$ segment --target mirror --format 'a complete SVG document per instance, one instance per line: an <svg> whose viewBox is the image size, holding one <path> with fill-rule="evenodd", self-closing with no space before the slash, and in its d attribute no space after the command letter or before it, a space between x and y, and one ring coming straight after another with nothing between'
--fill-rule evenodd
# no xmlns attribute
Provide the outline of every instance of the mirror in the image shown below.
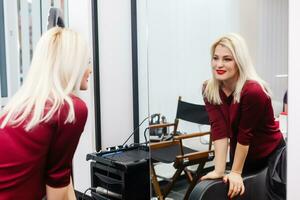
<svg viewBox="0 0 300 200"><path fill-rule="evenodd" d="M258 73L270 86L273 93L272 99L275 117L282 111L284 94L287 89L288 55L288 1L283 0L267 1L256 0L252 1L224 0L203 1L195 0L184 1L178 0L144 0L138 2L137 10L138 28L139 82L140 116L145 116L148 110L150 114L159 113L165 116L168 122L173 122L176 114L178 96L182 96L183 100L198 104L204 104L201 93L202 83L211 77L210 62L210 46L216 38L226 33L237 32L244 37L248 45L253 63ZM180 123L179 131L183 132L198 131L201 127L194 127ZM200 140L190 142L193 147L201 148ZM168 170L161 169L165 175Z"/></svg>
<svg viewBox="0 0 300 200"><path fill-rule="evenodd" d="M139 1L138 8L139 14L138 19L139 67L140 85L145 85L139 92L143 102L149 102L149 113L163 113L169 121L174 119L178 95L189 101L203 104L201 92L202 83L211 77L210 66L210 46L217 37L225 33L232 32L240 33L245 39L248 45L252 59L258 73L265 81L269 83L273 93L273 100L276 104L275 113L278 114L282 108L282 100L287 87L287 77L288 55L287 49L288 35L288 2L283 0L271 1L245 1L241 2L236 0L208 1L199 1L195 0L185 1L153 0L149 1ZM144 105L140 105L140 112L146 110Z"/></svg>

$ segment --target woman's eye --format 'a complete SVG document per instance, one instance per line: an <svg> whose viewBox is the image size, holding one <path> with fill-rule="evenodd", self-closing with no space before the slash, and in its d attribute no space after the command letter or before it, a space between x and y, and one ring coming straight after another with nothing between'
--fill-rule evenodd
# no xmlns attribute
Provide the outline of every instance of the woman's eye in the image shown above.
<svg viewBox="0 0 300 200"><path fill-rule="evenodd" d="M228 62L233 60L230 58L225 58L224 60Z"/></svg>

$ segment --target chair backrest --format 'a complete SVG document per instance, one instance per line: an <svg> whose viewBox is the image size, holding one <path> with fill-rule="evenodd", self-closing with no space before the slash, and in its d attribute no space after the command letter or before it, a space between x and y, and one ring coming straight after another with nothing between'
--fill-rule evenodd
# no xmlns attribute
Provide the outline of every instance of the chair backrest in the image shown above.
<svg viewBox="0 0 300 200"><path fill-rule="evenodd" d="M217 179L219 180L208 180L202 181L195 186L189 197L189 200L228 200L227 191L228 193L228 184L224 184L223 180ZM245 191L244 195L233 198L236 200L265 200L266 198L266 186L265 182L266 178L267 168L265 168L265 169L256 173L244 176L243 178L245 187Z"/></svg>
<svg viewBox="0 0 300 200"><path fill-rule="evenodd" d="M181 97L179 97L178 102L176 118L195 123L199 124L208 125L210 124L208 114L204 105L200 105L186 102L181 100Z"/></svg>
<svg viewBox="0 0 300 200"><path fill-rule="evenodd" d="M181 96L179 96L178 101L177 110L174 129L174 133L177 133L178 123L179 123L179 119L182 120L186 121L191 122L202 125L210 125L208 114L206 110L205 105L195 104L183 101L182 100ZM211 150L212 146L212 141L210 137L209 139L209 150Z"/></svg>

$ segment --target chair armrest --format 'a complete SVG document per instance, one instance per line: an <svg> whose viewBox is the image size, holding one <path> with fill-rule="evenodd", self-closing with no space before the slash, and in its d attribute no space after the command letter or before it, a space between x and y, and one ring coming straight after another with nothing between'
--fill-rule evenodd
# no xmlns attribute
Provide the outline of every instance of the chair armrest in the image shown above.
<svg viewBox="0 0 300 200"><path fill-rule="evenodd" d="M214 151L212 150L208 151L200 152L195 152L182 155L180 155L176 156L176 161L177 161L181 162L186 160L191 161L204 158L213 157L214 155Z"/></svg>
<svg viewBox="0 0 300 200"><path fill-rule="evenodd" d="M208 135L212 132L195 132L197 133L183 134L185 135L174 136L174 140L179 140L191 138L196 137L200 137L206 135Z"/></svg>
<svg viewBox="0 0 300 200"><path fill-rule="evenodd" d="M182 155L176 156L176 158L173 166L176 168L183 165L184 166L188 166L196 164L199 164L204 165L201 167L204 167L205 163L208 161L209 161L213 160L214 156L214 151L206 151L204 152L195 152Z"/></svg>
<svg viewBox="0 0 300 200"><path fill-rule="evenodd" d="M154 149L165 148L169 146L178 145L180 145L180 143L177 139L177 141L173 140L169 141L165 141L153 143L150 143L149 148L150 146L150 151L152 148L152 150Z"/></svg>
<svg viewBox="0 0 300 200"><path fill-rule="evenodd" d="M176 124L174 123L162 123L164 124L159 124L149 125L148 128L151 129L163 128L171 126L174 126Z"/></svg>

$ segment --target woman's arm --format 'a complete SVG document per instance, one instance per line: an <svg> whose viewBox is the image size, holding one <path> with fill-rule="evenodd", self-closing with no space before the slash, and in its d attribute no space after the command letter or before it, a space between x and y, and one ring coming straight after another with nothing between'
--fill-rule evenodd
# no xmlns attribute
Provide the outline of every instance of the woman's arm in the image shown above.
<svg viewBox="0 0 300 200"><path fill-rule="evenodd" d="M214 179L223 177L224 175L226 163L228 144L229 133L227 124L223 114L221 110L220 105L216 105L211 103L204 97L205 106L209 117L209 119L211 126L211 138L214 142L215 156L214 162L215 166L215 170L202 177L201 180L208 179ZM206 86L206 82L203 85L202 91L204 91Z"/></svg>
<svg viewBox="0 0 300 200"><path fill-rule="evenodd" d="M259 84L253 81L249 81L249 82L245 84L241 93L240 110L241 115L238 127L237 142L233 163L232 170L229 174L224 177L224 182L229 182L229 188L228 195L231 197L244 193L245 189L241 175L248 152L250 145L254 136L254 132L258 125L263 121L261 116L264 115L265 106L270 103L270 99Z"/></svg>
<svg viewBox="0 0 300 200"><path fill-rule="evenodd" d="M221 139L214 141L215 158L214 161L215 167L214 171L211 172L201 178L201 180L210 179L214 179L223 177L224 175L226 165L226 161L228 146L228 138L225 138Z"/></svg>
<svg viewBox="0 0 300 200"><path fill-rule="evenodd" d="M248 153L249 147L249 145L243 145L239 143L237 143L237 147L236 147L234 159L232 168L230 173L223 178L225 183L227 183L229 180L229 188L228 195L231 198L238 195L238 194L242 195L244 193L245 189L241 175L243 170L244 163Z"/></svg>
<svg viewBox="0 0 300 200"><path fill-rule="evenodd" d="M243 145L239 143L237 143L237 147L236 147L234 159L231 172L233 172L237 173L242 174L243 168L247 154L248 154L249 146L250 145Z"/></svg>
<svg viewBox="0 0 300 200"><path fill-rule="evenodd" d="M46 185L46 190L47 200L76 200L76 198L72 183L72 180L70 180L70 184L64 187L59 188L55 188L48 185Z"/></svg>
<svg viewBox="0 0 300 200"><path fill-rule="evenodd" d="M79 99L75 97L71 97L73 98L74 108L76 119L75 123L65 123L68 113L69 106L65 103L61 108L56 119L57 121L56 130L53 134L53 139L50 144L47 159L45 176L45 180L47 187L47 191L46 189L48 199L53 200L76 199L75 196L72 184L72 180L70 180L72 168L72 162L73 156L77 146L87 118L87 108L84 102Z"/></svg>

